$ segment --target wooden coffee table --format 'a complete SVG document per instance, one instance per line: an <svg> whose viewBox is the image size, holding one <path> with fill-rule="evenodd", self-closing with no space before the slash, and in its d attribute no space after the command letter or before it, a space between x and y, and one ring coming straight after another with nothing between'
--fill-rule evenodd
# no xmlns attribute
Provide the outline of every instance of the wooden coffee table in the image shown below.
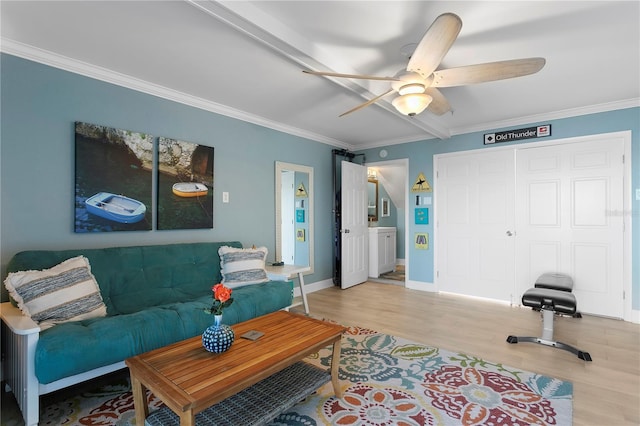
<svg viewBox="0 0 640 426"><path fill-rule="evenodd" d="M149 412L144 390L149 390L179 416L181 425L194 425L196 414L278 372L326 346L333 343L333 354L331 368L331 380L336 397L342 398L338 377L341 337L345 327L338 325L283 311L273 313L234 325L235 341L229 350L221 354L213 354L203 349L200 336L189 339L127 359L126 364L130 370L137 425L144 425ZM254 341L239 337L250 330L264 332L263 336Z"/></svg>

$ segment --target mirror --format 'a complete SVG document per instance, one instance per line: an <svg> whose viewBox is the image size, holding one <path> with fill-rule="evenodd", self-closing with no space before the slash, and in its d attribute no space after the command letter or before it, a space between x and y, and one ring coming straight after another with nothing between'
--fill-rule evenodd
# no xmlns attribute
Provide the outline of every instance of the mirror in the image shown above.
<svg viewBox="0 0 640 426"><path fill-rule="evenodd" d="M314 200L313 167L281 162L276 162L275 173L276 245L275 262L282 261L286 264L293 264L311 267L309 273L313 273L314 265L314 247L313 243L314 227Z"/></svg>
<svg viewBox="0 0 640 426"><path fill-rule="evenodd" d="M368 221L378 221L378 202L377 204L378 196L378 181L369 177L367 186L368 198Z"/></svg>

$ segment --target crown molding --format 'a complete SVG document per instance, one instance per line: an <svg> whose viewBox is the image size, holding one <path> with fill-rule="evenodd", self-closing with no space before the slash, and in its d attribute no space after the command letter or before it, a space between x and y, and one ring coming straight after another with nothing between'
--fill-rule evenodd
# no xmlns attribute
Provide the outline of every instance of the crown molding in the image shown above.
<svg viewBox="0 0 640 426"><path fill-rule="evenodd" d="M121 73L74 59L9 39L0 38L0 52L8 54L66 71L158 97L214 113L254 124L274 130L336 147L351 148L350 144L301 129L280 123L217 103L158 85Z"/></svg>
<svg viewBox="0 0 640 426"><path fill-rule="evenodd" d="M539 122L543 122L605 112L636 107L640 106L640 98L634 98L625 100L606 103L583 107L562 110L534 115L520 117L508 120L499 121L472 126L460 127L452 129L452 135L458 135L511 127Z"/></svg>
<svg viewBox="0 0 640 426"><path fill-rule="evenodd" d="M471 126L453 128L450 135L459 135L493 130L535 123L599 113L636 107L640 107L640 98L634 98L625 100L612 102L577 108L563 110L559 111L520 117L508 120L498 121ZM435 139L435 137L408 137L406 138L378 141L351 148L357 150L370 149L407 143L417 142Z"/></svg>

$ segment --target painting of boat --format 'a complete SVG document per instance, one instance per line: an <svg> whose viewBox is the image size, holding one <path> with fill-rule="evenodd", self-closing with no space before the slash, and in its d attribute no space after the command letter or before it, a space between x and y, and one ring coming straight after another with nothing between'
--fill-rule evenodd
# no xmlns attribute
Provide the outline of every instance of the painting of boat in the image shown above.
<svg viewBox="0 0 640 426"><path fill-rule="evenodd" d="M145 217L146 209L145 204L139 201L122 195L118 195L106 192L100 192L86 199L85 205L88 212L109 220L121 223L136 223L140 221Z"/></svg>
<svg viewBox="0 0 640 426"><path fill-rule="evenodd" d="M182 197L193 197L206 196L208 192L207 186L201 183L191 182L177 182L172 187L172 192L176 195Z"/></svg>

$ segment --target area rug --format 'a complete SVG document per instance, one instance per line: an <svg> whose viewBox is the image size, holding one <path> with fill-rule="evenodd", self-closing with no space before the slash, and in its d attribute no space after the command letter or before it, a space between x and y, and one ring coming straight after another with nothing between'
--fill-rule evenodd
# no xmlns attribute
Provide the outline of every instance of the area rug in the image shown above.
<svg viewBox="0 0 640 426"><path fill-rule="evenodd" d="M572 383L491 362L465 354L451 352L362 328L351 327L342 339L342 350L339 373L344 396L341 400L334 397L331 383L321 387L318 391L275 419L271 426L371 425L572 425ZM135 425L133 401L127 374L121 373L112 377L108 383L58 400L42 401L41 425ZM331 364L331 348L326 348L306 359L311 364L327 367ZM151 411L163 405L154 395L147 394Z"/></svg>

